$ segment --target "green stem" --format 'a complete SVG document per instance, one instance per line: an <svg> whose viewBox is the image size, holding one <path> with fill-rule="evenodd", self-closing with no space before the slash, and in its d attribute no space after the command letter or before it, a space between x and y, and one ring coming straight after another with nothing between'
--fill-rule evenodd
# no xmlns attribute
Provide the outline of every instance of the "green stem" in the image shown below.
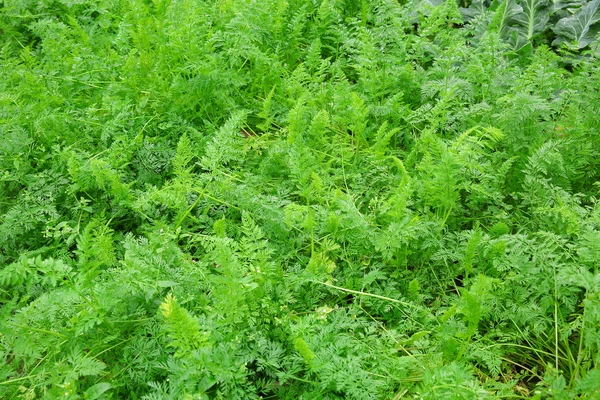
<svg viewBox="0 0 600 400"><path fill-rule="evenodd" d="M366 292L357 291L337 286L325 282L315 281L313 282L332 288L342 291L354 294L370 297L376 298L400 304L409 307L418 308L410 303L403 302L399 300L378 295Z"/></svg>

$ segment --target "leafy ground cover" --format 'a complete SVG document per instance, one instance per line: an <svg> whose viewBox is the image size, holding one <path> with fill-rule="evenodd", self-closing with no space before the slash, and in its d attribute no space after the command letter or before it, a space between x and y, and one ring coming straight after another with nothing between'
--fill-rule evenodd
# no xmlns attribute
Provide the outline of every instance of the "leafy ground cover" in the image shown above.
<svg viewBox="0 0 600 400"><path fill-rule="evenodd" d="M483 1L219 0L3 0L0 9L0 397L6 399L371 399L600 398L600 207L598 200L600 169L600 118L599 1Z"/></svg>

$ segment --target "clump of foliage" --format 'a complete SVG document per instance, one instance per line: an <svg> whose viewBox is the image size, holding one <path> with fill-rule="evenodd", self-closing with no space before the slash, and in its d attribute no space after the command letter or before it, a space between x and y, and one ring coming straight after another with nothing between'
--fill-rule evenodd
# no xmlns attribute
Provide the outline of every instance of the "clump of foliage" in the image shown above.
<svg viewBox="0 0 600 400"><path fill-rule="evenodd" d="M597 398L600 394L600 58L597 36L600 18L598 1L505 1L279 0L251 1L131 0L5 0L0 5L0 395L4 399L374 399Z"/></svg>

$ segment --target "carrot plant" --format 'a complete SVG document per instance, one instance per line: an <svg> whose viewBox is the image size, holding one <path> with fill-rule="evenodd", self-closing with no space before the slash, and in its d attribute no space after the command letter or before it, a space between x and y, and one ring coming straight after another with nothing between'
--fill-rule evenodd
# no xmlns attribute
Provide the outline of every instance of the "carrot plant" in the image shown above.
<svg viewBox="0 0 600 400"><path fill-rule="evenodd" d="M251 1L129 0L5 0L0 5L0 393L2 399L393 399L598 398L600 394L600 163L599 1L504 1L280 0Z"/></svg>

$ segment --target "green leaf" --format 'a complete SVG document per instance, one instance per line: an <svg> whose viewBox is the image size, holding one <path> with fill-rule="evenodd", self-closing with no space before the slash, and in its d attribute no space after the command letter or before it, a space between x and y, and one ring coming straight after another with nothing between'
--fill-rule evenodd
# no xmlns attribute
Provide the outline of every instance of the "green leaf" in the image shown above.
<svg viewBox="0 0 600 400"><path fill-rule="evenodd" d="M177 151L175 156L172 161L173 168L176 175L180 177L187 175L188 169L189 164L194 157L191 141L185 133L180 139L177 146Z"/></svg>
<svg viewBox="0 0 600 400"><path fill-rule="evenodd" d="M462 7L458 9L464 17L465 21L469 21L476 17L480 16L486 12L487 8L483 0L473 0L468 7Z"/></svg>
<svg viewBox="0 0 600 400"><path fill-rule="evenodd" d="M553 43L555 46L564 43L576 49L582 49L595 41L596 37L600 31L600 0L592 0L572 16L561 19L553 29L557 36Z"/></svg>
<svg viewBox="0 0 600 400"><path fill-rule="evenodd" d="M88 400L93 400L101 398L102 395L113 387L110 383L106 382L101 382L89 388L88 388L84 394L84 398Z"/></svg>
<svg viewBox="0 0 600 400"><path fill-rule="evenodd" d="M518 26L521 34L529 41L535 36L546 29L551 9L548 0L523 0L519 3L524 11L514 16L513 19Z"/></svg>
<svg viewBox="0 0 600 400"><path fill-rule="evenodd" d="M504 35L508 34L510 30L510 25L513 20L519 15L523 13L523 8L513 0L507 0L502 2L496 11L491 21L490 20L489 28L497 31Z"/></svg>
<svg viewBox="0 0 600 400"><path fill-rule="evenodd" d="M582 395L590 396L591 399L593 395L600 395L600 370L590 370L587 374L577 381L576 388Z"/></svg>

